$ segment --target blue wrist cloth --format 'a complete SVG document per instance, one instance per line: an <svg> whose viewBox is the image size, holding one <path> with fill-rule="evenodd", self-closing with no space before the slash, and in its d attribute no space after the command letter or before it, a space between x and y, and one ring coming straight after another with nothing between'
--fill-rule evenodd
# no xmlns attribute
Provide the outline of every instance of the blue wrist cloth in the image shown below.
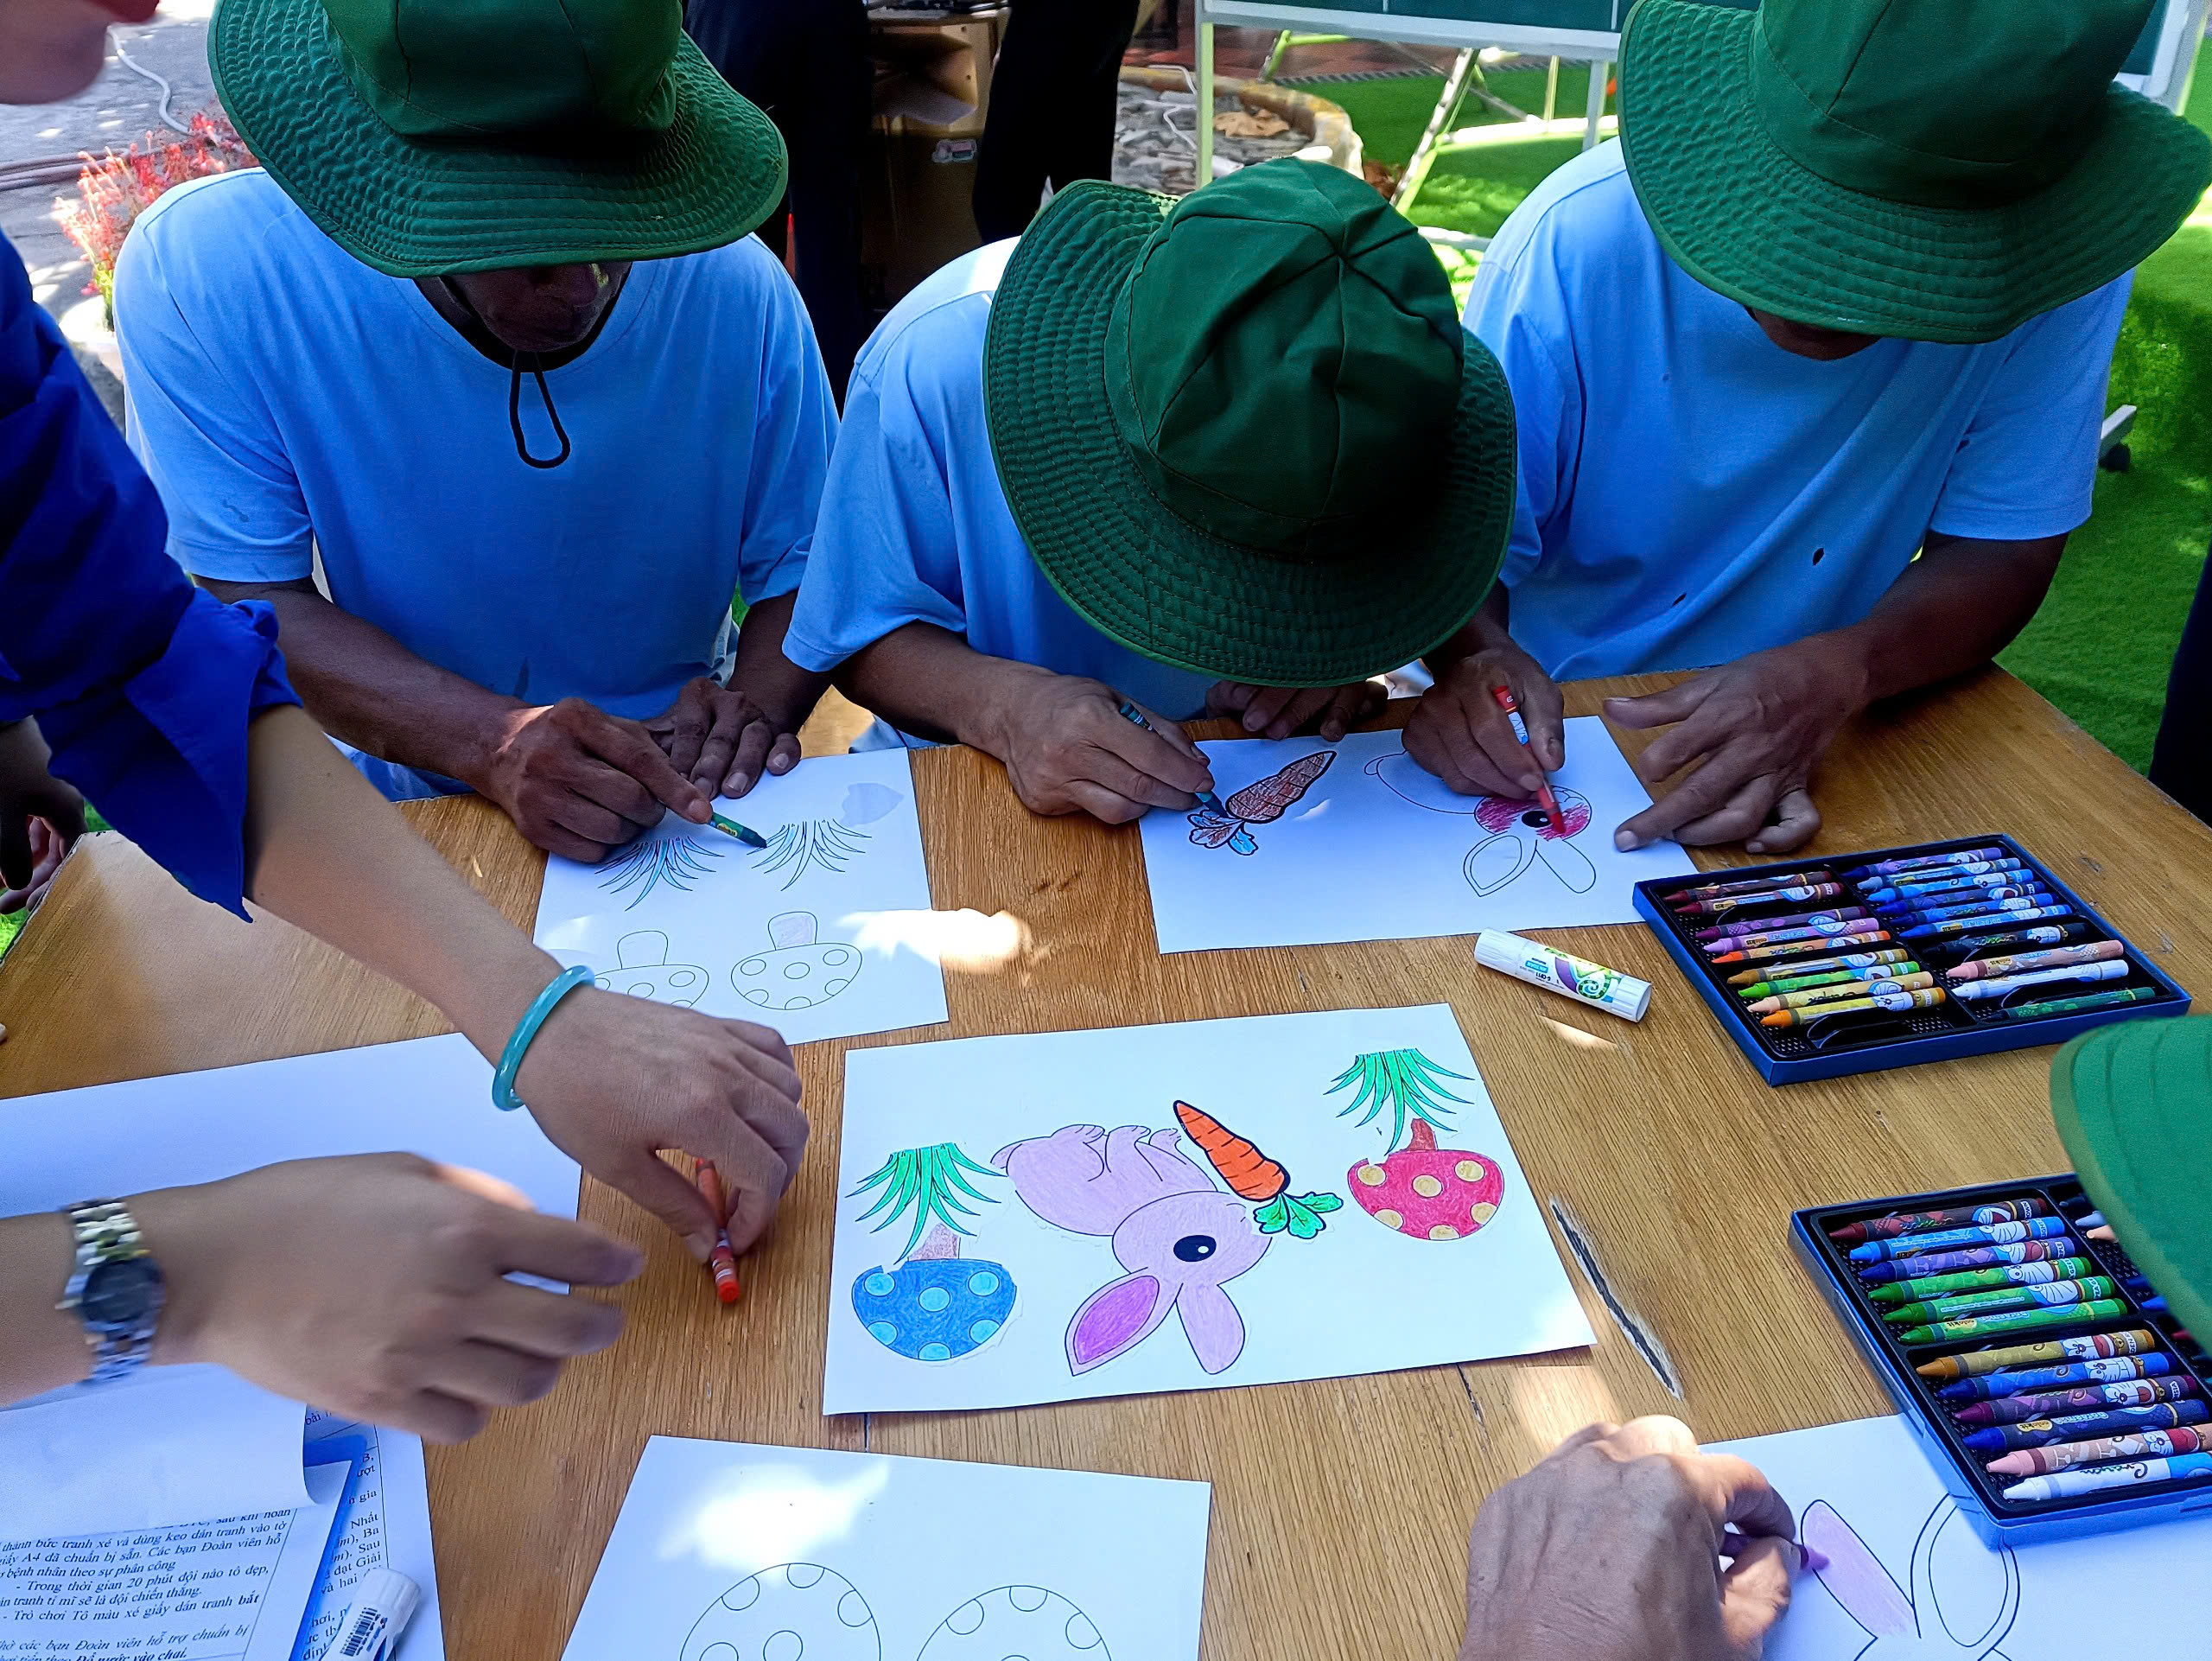
<svg viewBox="0 0 2212 1661"><path fill-rule="evenodd" d="M503 1052L493 1085L493 1102L500 1111L513 1111L524 1105L514 1091L514 1082L532 1041L556 1005L573 989L593 983L595 975L590 966L578 965L565 969L540 992L521 1018Z"/></svg>

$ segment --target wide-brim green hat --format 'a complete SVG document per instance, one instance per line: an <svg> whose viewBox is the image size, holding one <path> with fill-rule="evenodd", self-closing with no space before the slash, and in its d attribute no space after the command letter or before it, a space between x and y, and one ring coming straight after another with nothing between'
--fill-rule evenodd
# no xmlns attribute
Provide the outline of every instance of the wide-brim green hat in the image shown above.
<svg viewBox="0 0 2212 1661"><path fill-rule="evenodd" d="M362 262L394 277L419 277L509 268L673 257L722 245L747 234L770 213L785 190L785 151L773 123L725 82L679 28L668 32L638 99L650 118L628 126L588 107L604 36L554 42L537 22L512 31L507 49L484 50L493 118L420 124L442 131L401 132L362 93L363 54L347 54L321 0L219 0L211 26L208 53L216 92L249 150L320 229ZM531 54L548 45L554 68L543 89L526 86ZM511 119L542 89L541 110L554 118L536 127ZM448 85L467 73L466 52L448 51ZM557 104L563 97L583 107L574 120Z"/></svg>
<svg viewBox="0 0 2212 1661"><path fill-rule="evenodd" d="M1773 73L1756 90L1753 53L1761 13L1695 0L1640 0L1625 23L1620 49L1620 139L1632 185L1648 220L1670 258L1703 284L1745 305L1808 324L1856 333L1961 345L1995 340L2032 317L2093 291L2132 269L2178 229L2212 180L2212 140L2155 103L2102 80L2079 94L2106 107L2082 124L2085 145L2058 177L2025 194L1976 206L1939 206L1846 187L1801 163L1780 144L1755 92L1771 94ZM1974 44L1953 41L1924 53L1926 86L1915 102L1948 101L1955 113L2001 80L1960 60ZM1948 8L1916 6L1889 14L1936 31L1958 25ZM2029 99L2037 89L2005 73L2008 95ZM2072 86L2049 89L2052 104L2077 97ZM1910 166L1909 159L1877 156L1878 164Z"/></svg>
<svg viewBox="0 0 2212 1661"><path fill-rule="evenodd" d="M2168 1303L2171 1314L2202 1341L2212 1339L2212 1015L2124 1021L2099 1028L2064 1046L2052 1064L2051 1095L2056 1127L2082 1182L2129 1255Z"/></svg>
<svg viewBox="0 0 2212 1661"><path fill-rule="evenodd" d="M1280 687L1345 684L1414 660L1463 627L1491 590L1514 519L1516 449L1510 397L1499 364L1442 304L1452 334L1465 340L1455 404L1447 381L1433 430L1416 435L1423 460L1418 488L1373 527L1374 557L1300 559L1211 532L1162 500L1159 471L1147 474L1128 442L1108 385L1107 363L1117 298L1143 252L1179 205L1174 198L1085 181L1058 193L1024 233L993 296L984 355L986 412L995 467L1014 519L1037 563L1058 593L1094 627L1147 657L1217 678ZM1313 162L1278 162L1248 169L1186 199L1184 212L1198 215L1244 191L1342 195L1344 188ZM1224 293L1245 277L1224 268L1217 286ZM1384 214L1388 210L1364 184L1345 175ZM1281 474L1287 489L1298 463L1285 458Z"/></svg>

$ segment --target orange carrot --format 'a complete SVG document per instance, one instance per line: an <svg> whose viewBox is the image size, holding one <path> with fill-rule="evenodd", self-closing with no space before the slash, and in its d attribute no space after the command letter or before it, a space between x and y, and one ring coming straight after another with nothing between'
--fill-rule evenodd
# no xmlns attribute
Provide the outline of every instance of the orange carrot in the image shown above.
<svg viewBox="0 0 2212 1661"><path fill-rule="evenodd" d="M1289 1184L1287 1172L1281 1165L1266 1156L1254 1143L1230 1131L1215 1118L1185 1102L1177 1101L1174 1105L1179 1122L1236 1194L1253 1203L1265 1203L1281 1194Z"/></svg>

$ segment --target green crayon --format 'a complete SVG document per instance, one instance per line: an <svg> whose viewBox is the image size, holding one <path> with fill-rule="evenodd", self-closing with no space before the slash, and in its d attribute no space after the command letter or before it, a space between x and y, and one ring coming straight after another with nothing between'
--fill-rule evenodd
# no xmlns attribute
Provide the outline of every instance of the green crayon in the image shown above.
<svg viewBox="0 0 2212 1661"><path fill-rule="evenodd" d="M2081 1279L2005 1288L1914 1301L1882 1312L1886 1321L1923 1325L1966 1316L2069 1305L2116 1296L2115 1282L2101 1276Z"/></svg>
<svg viewBox="0 0 2212 1661"><path fill-rule="evenodd" d="M1967 1316L1912 1327L1895 1334L1902 1344L1916 1345L1975 1338L2063 1324L2071 1325L2126 1315L2130 1311L2123 1302L2112 1299L2013 1311L1983 1316Z"/></svg>
<svg viewBox="0 0 2212 1661"><path fill-rule="evenodd" d="M1750 1001L1777 996L1784 996L1844 984L1862 984L1924 972L1921 965L1899 953L1882 955L1897 960L1862 969L1837 969L1811 975L1760 980L1738 987L1738 996Z"/></svg>
<svg viewBox="0 0 2212 1661"><path fill-rule="evenodd" d="M1770 995L1749 1003L1745 1013L1768 1015L1787 1009L1819 1013L1814 1006L1824 1006L1847 1000L1879 999L1888 994L1922 990L1935 985L1935 977L1930 971L1921 971L1870 980L1853 980L1841 984Z"/></svg>
<svg viewBox="0 0 2212 1661"><path fill-rule="evenodd" d="M2092 1274L2097 1266L2086 1257L2071 1257L1960 1271L1876 1285L1866 1289L1869 1298L1878 1304L1903 1303L1992 1288L2050 1283Z"/></svg>
<svg viewBox="0 0 2212 1661"><path fill-rule="evenodd" d="M1736 972L1729 977L1730 985L1742 987L1765 981L1777 982L1787 977L1799 977L1832 971L1863 971L1878 964L1904 962L1912 953L1902 947L1886 947L1877 950L1817 956L1795 962L1783 961Z"/></svg>
<svg viewBox="0 0 2212 1661"><path fill-rule="evenodd" d="M2011 1020L2080 1012L2150 1001L2158 995L2156 988L2129 988L1998 1009L1995 1013Z"/></svg>

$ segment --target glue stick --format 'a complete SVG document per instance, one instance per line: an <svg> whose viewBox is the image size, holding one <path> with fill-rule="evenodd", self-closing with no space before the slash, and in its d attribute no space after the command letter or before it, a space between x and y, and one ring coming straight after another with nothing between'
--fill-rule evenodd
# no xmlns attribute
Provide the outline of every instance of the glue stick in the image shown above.
<svg viewBox="0 0 2212 1661"><path fill-rule="evenodd" d="M1501 931L1485 931L1478 934L1473 951L1478 964L1607 1011L1630 1021L1641 1021L1648 1008L1652 990L1650 984L1598 964L1576 958L1536 941Z"/></svg>

